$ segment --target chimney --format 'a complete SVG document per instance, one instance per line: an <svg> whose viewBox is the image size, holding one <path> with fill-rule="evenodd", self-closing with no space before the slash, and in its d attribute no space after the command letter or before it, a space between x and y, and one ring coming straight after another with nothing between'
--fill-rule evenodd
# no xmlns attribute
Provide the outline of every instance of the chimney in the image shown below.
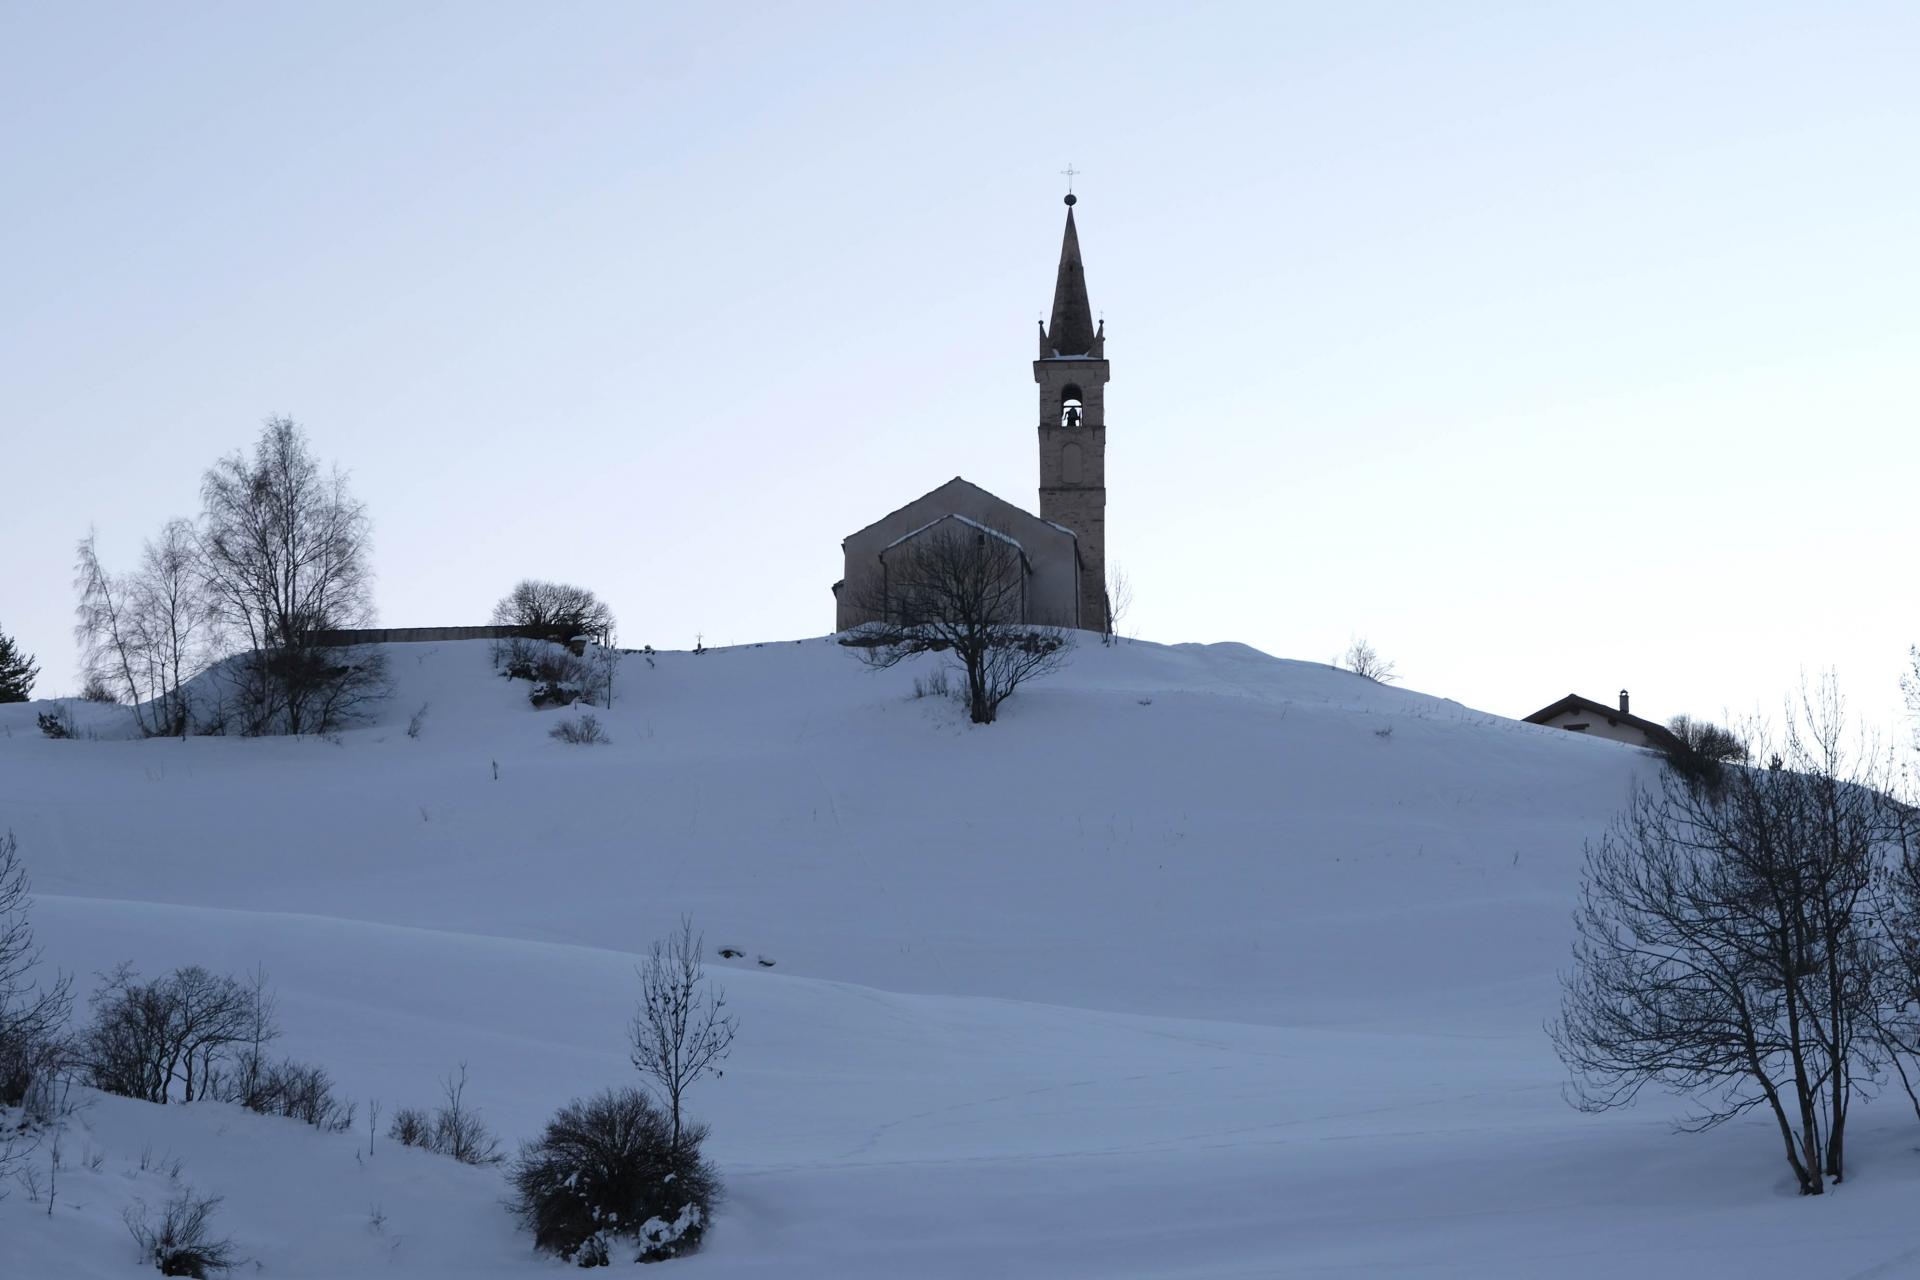
<svg viewBox="0 0 1920 1280"><path fill-rule="evenodd" d="M1623 714L1629 714L1629 691L1623 688L1619 693L1619 711Z"/></svg>

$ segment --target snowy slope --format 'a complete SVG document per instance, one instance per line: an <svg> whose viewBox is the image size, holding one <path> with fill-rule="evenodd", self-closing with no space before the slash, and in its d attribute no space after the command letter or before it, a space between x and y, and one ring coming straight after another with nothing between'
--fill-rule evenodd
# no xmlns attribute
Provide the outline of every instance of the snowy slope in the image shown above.
<svg viewBox="0 0 1920 1280"><path fill-rule="evenodd" d="M1007 703L1000 725L975 730L952 703L911 697L916 669L870 674L840 647L820 639L624 661L608 747L563 747L475 643L392 647L397 692L377 723L330 741L135 741L42 739L27 707L0 707L0 812L35 871L39 926L53 960L83 975L128 958L151 972L190 962L273 973L291 1053L326 1063L354 1097L429 1102L437 1075L466 1059L479 1105L515 1141L568 1096L632 1077L622 1049L635 953L683 913L744 959L713 962L743 1020L728 1074L694 1095L733 1197L691 1275L1612 1275L1626 1269L1717 1275L1920 1273L1920 1233L1908 1223L1920 1132L1891 1104L1863 1113L1855 1179L1824 1203L1796 1201L1775 1172L1777 1140L1758 1124L1680 1139L1664 1102L1600 1119L1571 1111L1540 1027L1554 1007L1581 847L1649 766L1639 753L1230 645L1083 647L1063 674ZM0 1206L0 1274L124 1275L129 1252L118 1209L153 1177L124 1169L147 1143L185 1155L189 1182L228 1196L224 1218L248 1254L287 1276L524 1274L544 1269L500 1209L498 1174L303 1129L218 1107L160 1108L98 1098L84 1115L103 1168L70 1171L51 1220L17 1195ZM308 1193L325 1212L287 1214ZM423 735L402 731L425 703Z"/></svg>

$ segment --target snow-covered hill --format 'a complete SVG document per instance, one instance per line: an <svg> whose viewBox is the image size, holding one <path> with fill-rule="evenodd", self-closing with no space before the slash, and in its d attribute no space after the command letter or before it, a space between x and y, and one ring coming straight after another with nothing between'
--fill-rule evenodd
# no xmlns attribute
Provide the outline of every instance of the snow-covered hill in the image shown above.
<svg viewBox="0 0 1920 1280"><path fill-rule="evenodd" d="M1065 673L1009 701L997 726L973 729L953 703L911 695L926 666L873 674L828 640L626 658L604 747L565 747L475 643L391 647L396 693L376 723L329 740L115 741L105 712L95 740L47 741L28 707L0 707L0 815L30 863L48 958L83 975L128 958L150 973L193 962L235 972L265 965L279 990L287 1051L326 1064L354 1098L423 1103L456 1061L493 1127L517 1141L567 1097L632 1078L622 1034L633 996L633 955L684 913L739 960L710 960L742 1020L727 1074L692 1095L732 1194L704 1254L675 1266L697 1275L1615 1275L1627 1270L1744 1276L1920 1273L1920 1235L1904 1223L1920 1174L1911 1117L1888 1105L1864 1112L1849 1184L1817 1203L1792 1198L1763 1124L1679 1138L1663 1102L1598 1119L1568 1109L1541 1025L1554 1007L1582 841L1599 829L1649 763L1636 752L1231 645L1082 647ZM100 1169L69 1169L53 1217L19 1193L0 1206L0 1253L35 1275L125 1275L130 1262L119 1209L159 1176L133 1167L145 1146L184 1156L186 1181L228 1197L221 1216L245 1252L281 1276L526 1274L546 1268L501 1210L499 1174L234 1111L94 1099L68 1146L100 1150Z"/></svg>

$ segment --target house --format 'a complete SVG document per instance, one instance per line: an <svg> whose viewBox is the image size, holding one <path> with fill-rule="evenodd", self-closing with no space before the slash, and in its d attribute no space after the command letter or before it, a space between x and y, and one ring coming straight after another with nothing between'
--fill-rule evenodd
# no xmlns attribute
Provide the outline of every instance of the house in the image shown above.
<svg viewBox="0 0 1920 1280"><path fill-rule="evenodd" d="M1681 746L1679 740L1667 727L1631 714L1629 692L1621 689L1617 707L1572 693L1523 718L1525 722L1585 733L1642 747L1665 751Z"/></svg>

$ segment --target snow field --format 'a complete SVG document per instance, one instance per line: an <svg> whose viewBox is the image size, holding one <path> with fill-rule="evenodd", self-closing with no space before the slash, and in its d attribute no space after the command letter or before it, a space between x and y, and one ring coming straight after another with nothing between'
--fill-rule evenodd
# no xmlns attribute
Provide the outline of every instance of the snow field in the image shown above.
<svg viewBox="0 0 1920 1280"><path fill-rule="evenodd" d="M1920 1232L1912 1218L1920 1129L1892 1098L1859 1114L1854 1176L1824 1203L1795 1199L1764 1123L1675 1137L1667 1099L1601 1118L1569 1109L1541 1024L1553 1011L1581 850L1649 764L1636 753L1234 646L1084 645L1062 676L1015 697L995 727L972 730L957 706L910 696L915 667L876 675L819 639L624 660L606 747L562 746L474 643L390 647L397 692L376 723L328 741L48 742L23 707L0 707L0 823L14 830L35 877L36 921L51 962L84 976L127 958L150 974L191 962L237 973L264 964L279 991L285 1053L326 1065L351 1099L430 1105L441 1073L466 1060L472 1100L511 1145L569 1097L633 1079L623 1040L637 954L682 914L745 956L708 964L742 1021L727 1073L689 1095L731 1192L703 1254L671 1265L709 1276L1920 1275ZM248 1255L279 1275L515 1276L548 1269L501 1208L501 1175L365 1138L313 1130L215 1105L164 1108L95 1096L76 1119L54 1217L18 1193L0 1205L0 1274L92 1276L133 1274L120 1208L136 1195L157 1204L165 1179L133 1169L146 1146L180 1155L187 1183L227 1198L220 1219ZM70 1167L88 1144L104 1154L100 1171ZM418 741L402 731L422 702L429 708Z"/></svg>

